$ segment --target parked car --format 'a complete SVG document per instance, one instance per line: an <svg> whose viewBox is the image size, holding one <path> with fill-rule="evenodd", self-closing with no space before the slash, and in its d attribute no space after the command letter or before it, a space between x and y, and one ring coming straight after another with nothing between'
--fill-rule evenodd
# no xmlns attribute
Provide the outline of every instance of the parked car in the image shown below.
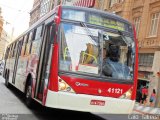
<svg viewBox="0 0 160 120"><path fill-rule="evenodd" d="M4 74L3 73L4 65L4 61L2 59L0 62L0 75Z"/></svg>

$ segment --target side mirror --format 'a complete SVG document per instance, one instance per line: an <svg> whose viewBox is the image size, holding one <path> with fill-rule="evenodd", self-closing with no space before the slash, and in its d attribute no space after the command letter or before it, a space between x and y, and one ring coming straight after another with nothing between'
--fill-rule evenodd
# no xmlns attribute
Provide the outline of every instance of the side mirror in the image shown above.
<svg viewBox="0 0 160 120"><path fill-rule="evenodd" d="M54 20L55 18L55 23L58 24L60 24L60 17L59 16L55 16Z"/></svg>

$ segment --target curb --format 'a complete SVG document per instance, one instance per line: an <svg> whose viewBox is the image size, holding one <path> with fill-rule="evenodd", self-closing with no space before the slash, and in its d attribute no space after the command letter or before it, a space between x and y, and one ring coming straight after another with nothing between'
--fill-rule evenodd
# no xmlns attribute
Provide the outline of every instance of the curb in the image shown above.
<svg viewBox="0 0 160 120"><path fill-rule="evenodd" d="M143 106L140 105L140 106L137 104L135 104L134 111L144 114L159 114L160 116L160 108L147 107Z"/></svg>

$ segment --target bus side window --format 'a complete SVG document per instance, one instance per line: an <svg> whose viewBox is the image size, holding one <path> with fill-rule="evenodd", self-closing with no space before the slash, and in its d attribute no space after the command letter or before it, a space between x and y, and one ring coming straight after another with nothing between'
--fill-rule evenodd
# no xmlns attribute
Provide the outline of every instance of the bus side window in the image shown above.
<svg viewBox="0 0 160 120"><path fill-rule="evenodd" d="M18 43L17 41L14 45L13 53L12 57L15 57L17 52L17 49Z"/></svg>
<svg viewBox="0 0 160 120"><path fill-rule="evenodd" d="M10 53L11 45L7 47L9 48L8 51L8 56L7 54L8 57L6 58L10 58Z"/></svg>
<svg viewBox="0 0 160 120"><path fill-rule="evenodd" d="M35 28L33 32L32 43L35 39L36 33L37 32L37 28Z"/></svg>
<svg viewBox="0 0 160 120"><path fill-rule="evenodd" d="M24 42L24 37L22 37L21 44L20 56L23 56L24 50L23 46Z"/></svg>
<svg viewBox="0 0 160 120"><path fill-rule="evenodd" d="M26 48L28 41L28 35L27 33L24 37L24 40L21 53L21 56L25 55Z"/></svg>
<svg viewBox="0 0 160 120"><path fill-rule="evenodd" d="M21 53L21 48L23 40L23 38L20 38L17 43L16 49L16 53L17 53L19 57ZM15 53L15 58L17 56Z"/></svg>
<svg viewBox="0 0 160 120"><path fill-rule="evenodd" d="M28 34L24 37L26 37L24 43L25 48L24 51L24 55L28 55L26 54L28 41L29 34L27 33Z"/></svg>
<svg viewBox="0 0 160 120"><path fill-rule="evenodd" d="M12 52L11 59L14 55L15 44L16 45L14 42L12 49Z"/></svg>
<svg viewBox="0 0 160 120"><path fill-rule="evenodd" d="M55 30L56 32L56 24L55 26L54 22L50 28L50 39L51 43L54 43L54 38L56 34Z"/></svg>
<svg viewBox="0 0 160 120"><path fill-rule="evenodd" d="M29 33L28 42L26 45L26 50L25 55L29 55L30 53L30 49L33 35L33 31L32 31Z"/></svg>
<svg viewBox="0 0 160 120"><path fill-rule="evenodd" d="M30 54L31 53L33 41L35 40L36 29L34 29L34 31L32 33L32 38L30 42L29 53Z"/></svg>
<svg viewBox="0 0 160 120"><path fill-rule="evenodd" d="M13 50L12 57L14 57L15 53L16 55L15 51L16 47L16 43L15 41L13 49L12 52Z"/></svg>
<svg viewBox="0 0 160 120"><path fill-rule="evenodd" d="M5 54L5 59L8 59L9 57L9 52L10 48L8 47Z"/></svg>
<svg viewBox="0 0 160 120"><path fill-rule="evenodd" d="M32 44L31 48L32 47L30 50L31 54L37 54L38 55L40 51L40 49L39 49L41 45L42 36L43 30L43 25L42 25L38 27L34 30L34 31L32 43Z"/></svg>
<svg viewBox="0 0 160 120"><path fill-rule="evenodd" d="M10 59L12 57L12 53L13 43L10 48L9 57Z"/></svg>
<svg viewBox="0 0 160 120"><path fill-rule="evenodd" d="M39 26L36 31L35 37L35 41L36 40L42 37L43 29L43 25L41 26Z"/></svg>

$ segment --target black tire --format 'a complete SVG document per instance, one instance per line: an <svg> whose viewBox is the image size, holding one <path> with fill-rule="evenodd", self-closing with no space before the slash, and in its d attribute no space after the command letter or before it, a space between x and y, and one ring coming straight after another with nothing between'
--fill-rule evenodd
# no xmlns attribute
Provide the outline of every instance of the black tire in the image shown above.
<svg viewBox="0 0 160 120"><path fill-rule="evenodd" d="M7 72L7 68L3 73L3 76L6 80Z"/></svg>
<svg viewBox="0 0 160 120"><path fill-rule="evenodd" d="M30 84L29 83L26 87L25 100L26 104L29 108L33 108L33 104L32 93L32 85Z"/></svg>
<svg viewBox="0 0 160 120"><path fill-rule="evenodd" d="M6 75L5 82L6 87L9 88L10 87L9 80L9 70Z"/></svg>

